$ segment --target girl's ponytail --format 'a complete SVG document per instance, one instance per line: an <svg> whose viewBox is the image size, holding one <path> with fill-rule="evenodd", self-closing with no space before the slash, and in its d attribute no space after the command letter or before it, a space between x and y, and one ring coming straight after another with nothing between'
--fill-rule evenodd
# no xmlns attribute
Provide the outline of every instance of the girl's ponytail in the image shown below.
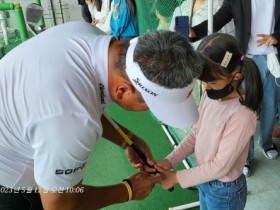
<svg viewBox="0 0 280 210"><path fill-rule="evenodd" d="M241 72L243 76L244 79L242 84L245 90L245 100L241 103L245 106L254 111L258 111L263 97L263 86L259 70L257 66L253 60L245 56L242 58L241 65Z"/></svg>

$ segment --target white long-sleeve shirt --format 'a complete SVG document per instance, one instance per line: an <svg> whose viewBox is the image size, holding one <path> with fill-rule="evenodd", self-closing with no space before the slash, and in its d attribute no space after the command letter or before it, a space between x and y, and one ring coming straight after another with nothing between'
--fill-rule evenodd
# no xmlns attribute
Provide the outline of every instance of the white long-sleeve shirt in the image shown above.
<svg viewBox="0 0 280 210"><path fill-rule="evenodd" d="M109 27L109 24L107 27L106 22L108 21L106 21L109 16L110 12L110 0L102 0L102 4L101 11L98 11L95 4L93 2L88 5L88 8L91 14L92 19L94 19L98 20L98 24L96 26L102 30L102 31L107 32Z"/></svg>

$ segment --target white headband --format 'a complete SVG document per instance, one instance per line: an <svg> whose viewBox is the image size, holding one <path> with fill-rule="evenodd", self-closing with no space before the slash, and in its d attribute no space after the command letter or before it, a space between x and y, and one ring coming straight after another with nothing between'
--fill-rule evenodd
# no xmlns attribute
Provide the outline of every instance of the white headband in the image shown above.
<svg viewBox="0 0 280 210"><path fill-rule="evenodd" d="M130 80L134 86L141 94L145 102L151 111L161 122L177 128L186 128L192 126L197 121L198 117L198 111L192 96L191 95L194 86L195 78L191 84L184 88L169 89L159 85L147 79L142 72L139 65L133 61L133 56L134 52L137 42L138 38L134 38L136 39L131 40L130 45L127 52L126 59L126 72Z"/></svg>
<svg viewBox="0 0 280 210"><path fill-rule="evenodd" d="M130 80L138 91L143 95L145 95L145 97L153 98L156 100L162 101L168 103L176 103L184 101L191 95L192 90L194 86L194 80L191 84L184 88L179 88L169 89L159 85L147 79L143 73L142 72L138 63L134 62L133 59L133 54L138 40L136 38L130 41L130 45L127 52L126 61L126 72Z"/></svg>

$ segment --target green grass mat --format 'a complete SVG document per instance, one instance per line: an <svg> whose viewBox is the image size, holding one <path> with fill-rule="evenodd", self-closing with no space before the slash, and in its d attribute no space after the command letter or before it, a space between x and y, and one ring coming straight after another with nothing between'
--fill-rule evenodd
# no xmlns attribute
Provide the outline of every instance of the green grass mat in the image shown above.
<svg viewBox="0 0 280 210"><path fill-rule="evenodd" d="M85 184L97 186L109 185L119 183L123 179L136 172L136 171L129 163L125 155L124 150L114 145L110 142L104 139L100 139L95 146L93 152L87 165L86 174L84 181ZM115 104L114 104L106 110L111 117L123 125L129 128L148 143L151 149L155 159L162 159L172 151L172 146L158 122L154 120L149 111L145 112L127 112ZM175 190L171 192L164 190L157 184L154 189L146 199L141 201L132 201L125 203L110 206L102 209L111 210L167 210L171 207L182 205L198 201L198 190L183 189L178 185L175 186ZM184 168L183 164L180 164L176 169L182 169ZM198 210L200 208L193 208L194 210Z"/></svg>

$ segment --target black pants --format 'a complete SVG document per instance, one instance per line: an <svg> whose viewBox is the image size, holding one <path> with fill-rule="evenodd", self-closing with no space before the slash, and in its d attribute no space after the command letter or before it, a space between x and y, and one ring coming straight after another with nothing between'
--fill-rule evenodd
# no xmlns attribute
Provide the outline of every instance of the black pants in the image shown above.
<svg viewBox="0 0 280 210"><path fill-rule="evenodd" d="M88 5L84 4L85 5L81 5L81 10L82 16L84 20L85 21L91 23L92 23L92 18L88 8Z"/></svg>
<svg viewBox="0 0 280 210"><path fill-rule="evenodd" d="M4 187L0 185L0 210L43 210L43 209L39 193L34 191L30 192L26 191L19 191Z"/></svg>

